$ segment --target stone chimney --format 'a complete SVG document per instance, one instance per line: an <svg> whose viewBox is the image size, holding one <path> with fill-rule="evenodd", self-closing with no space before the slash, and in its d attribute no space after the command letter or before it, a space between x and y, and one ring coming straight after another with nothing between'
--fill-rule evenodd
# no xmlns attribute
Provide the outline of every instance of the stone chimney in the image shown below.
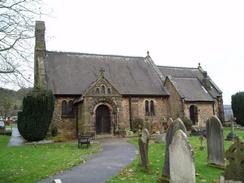
<svg viewBox="0 0 244 183"><path fill-rule="evenodd" d="M203 73L203 78L202 82L204 87L208 90L211 90L211 85L208 75L206 71L201 72Z"/></svg>
<svg viewBox="0 0 244 183"><path fill-rule="evenodd" d="M44 59L46 54L45 35L45 22L43 21L36 21L35 28L35 41L34 60L34 87L37 88L44 88L46 87L45 74Z"/></svg>

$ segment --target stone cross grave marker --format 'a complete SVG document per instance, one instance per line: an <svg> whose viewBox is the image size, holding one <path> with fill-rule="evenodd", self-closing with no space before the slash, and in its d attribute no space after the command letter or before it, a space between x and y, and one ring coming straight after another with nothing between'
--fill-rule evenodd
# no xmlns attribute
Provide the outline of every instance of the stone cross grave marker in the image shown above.
<svg viewBox="0 0 244 183"><path fill-rule="evenodd" d="M141 165L142 165L145 170L148 170L148 166L149 162L148 157L148 144L150 136L149 132L148 130L144 128L142 132L142 136L138 139L139 148Z"/></svg>
<svg viewBox="0 0 244 183"><path fill-rule="evenodd" d="M207 132L207 141L208 157L208 161L209 165L220 166L218 167L223 167L225 166L224 155L224 143L223 128L221 123L217 116L212 116L211 118L207 120L206 128Z"/></svg>
<svg viewBox="0 0 244 183"><path fill-rule="evenodd" d="M231 131L227 136L226 140L233 141L234 141L237 136L236 135L234 132L234 123L236 119L234 119L236 118L232 116L230 120L231 120Z"/></svg>
<svg viewBox="0 0 244 183"><path fill-rule="evenodd" d="M229 163L226 168L224 174L225 180L240 181L244 182L244 141L242 141L237 137L235 140L234 144L232 144L226 152L226 158L229 162Z"/></svg>
<svg viewBox="0 0 244 183"><path fill-rule="evenodd" d="M195 183L195 172L194 157L194 153L192 148L187 139L187 135L181 130L176 130L178 131L174 134L172 142L169 147L170 163L170 182L175 183Z"/></svg>
<svg viewBox="0 0 244 183"><path fill-rule="evenodd" d="M186 132L186 128L184 124L180 118L178 118L173 122L172 122L167 131L166 136L166 143L165 154L165 158L163 170L163 177L165 177L169 178L170 176L170 168L169 155L170 157L169 152L169 147L172 142L173 137L175 133L178 130L182 130L185 134Z"/></svg>

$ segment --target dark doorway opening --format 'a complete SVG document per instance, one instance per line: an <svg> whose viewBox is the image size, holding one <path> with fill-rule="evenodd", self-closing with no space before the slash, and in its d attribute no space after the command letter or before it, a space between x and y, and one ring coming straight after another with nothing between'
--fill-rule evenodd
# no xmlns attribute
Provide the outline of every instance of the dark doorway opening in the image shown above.
<svg viewBox="0 0 244 183"><path fill-rule="evenodd" d="M105 105L101 105L97 107L96 112L96 134L104 134L111 133L111 124L110 113L109 108Z"/></svg>
<svg viewBox="0 0 244 183"><path fill-rule="evenodd" d="M197 125L196 124L198 121L198 111L197 106L193 105L191 105L190 108L190 118L193 123L193 125Z"/></svg>

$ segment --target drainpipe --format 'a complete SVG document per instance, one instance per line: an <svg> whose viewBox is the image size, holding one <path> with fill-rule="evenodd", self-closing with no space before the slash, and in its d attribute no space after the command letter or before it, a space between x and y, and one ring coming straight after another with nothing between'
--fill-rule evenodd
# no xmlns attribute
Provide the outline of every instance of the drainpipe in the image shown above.
<svg viewBox="0 0 244 183"><path fill-rule="evenodd" d="M78 105L75 105L76 121L76 135L78 139L79 130L78 123Z"/></svg>
<svg viewBox="0 0 244 183"><path fill-rule="evenodd" d="M215 103L213 101L212 105L213 111L213 115L215 115L215 106L214 108Z"/></svg>
<svg viewBox="0 0 244 183"><path fill-rule="evenodd" d="M185 99L183 98L181 99L182 107L182 116L179 117L184 117L185 115L185 107L184 102L185 104Z"/></svg>
<svg viewBox="0 0 244 183"><path fill-rule="evenodd" d="M131 103L131 95L129 98L129 119L130 125L130 129L132 129L132 116Z"/></svg>

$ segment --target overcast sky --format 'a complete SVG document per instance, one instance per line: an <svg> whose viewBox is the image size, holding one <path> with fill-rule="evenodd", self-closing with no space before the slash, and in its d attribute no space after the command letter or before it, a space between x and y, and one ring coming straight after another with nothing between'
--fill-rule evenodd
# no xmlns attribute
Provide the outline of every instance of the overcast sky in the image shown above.
<svg viewBox="0 0 244 183"><path fill-rule="evenodd" d="M126 55L133 56L145 56L148 49L152 58L157 65L172 66L195 67L200 63L210 76L223 92L224 104L230 104L231 100L231 95L239 91L244 91L243 77L244 67L244 0L231 0L166 0L89 0L85 1L81 0L71 0L67 1L53 0L45 0L48 8L52 10L51 17L41 17L46 23L46 38L48 50L80 52L89 53Z"/></svg>

